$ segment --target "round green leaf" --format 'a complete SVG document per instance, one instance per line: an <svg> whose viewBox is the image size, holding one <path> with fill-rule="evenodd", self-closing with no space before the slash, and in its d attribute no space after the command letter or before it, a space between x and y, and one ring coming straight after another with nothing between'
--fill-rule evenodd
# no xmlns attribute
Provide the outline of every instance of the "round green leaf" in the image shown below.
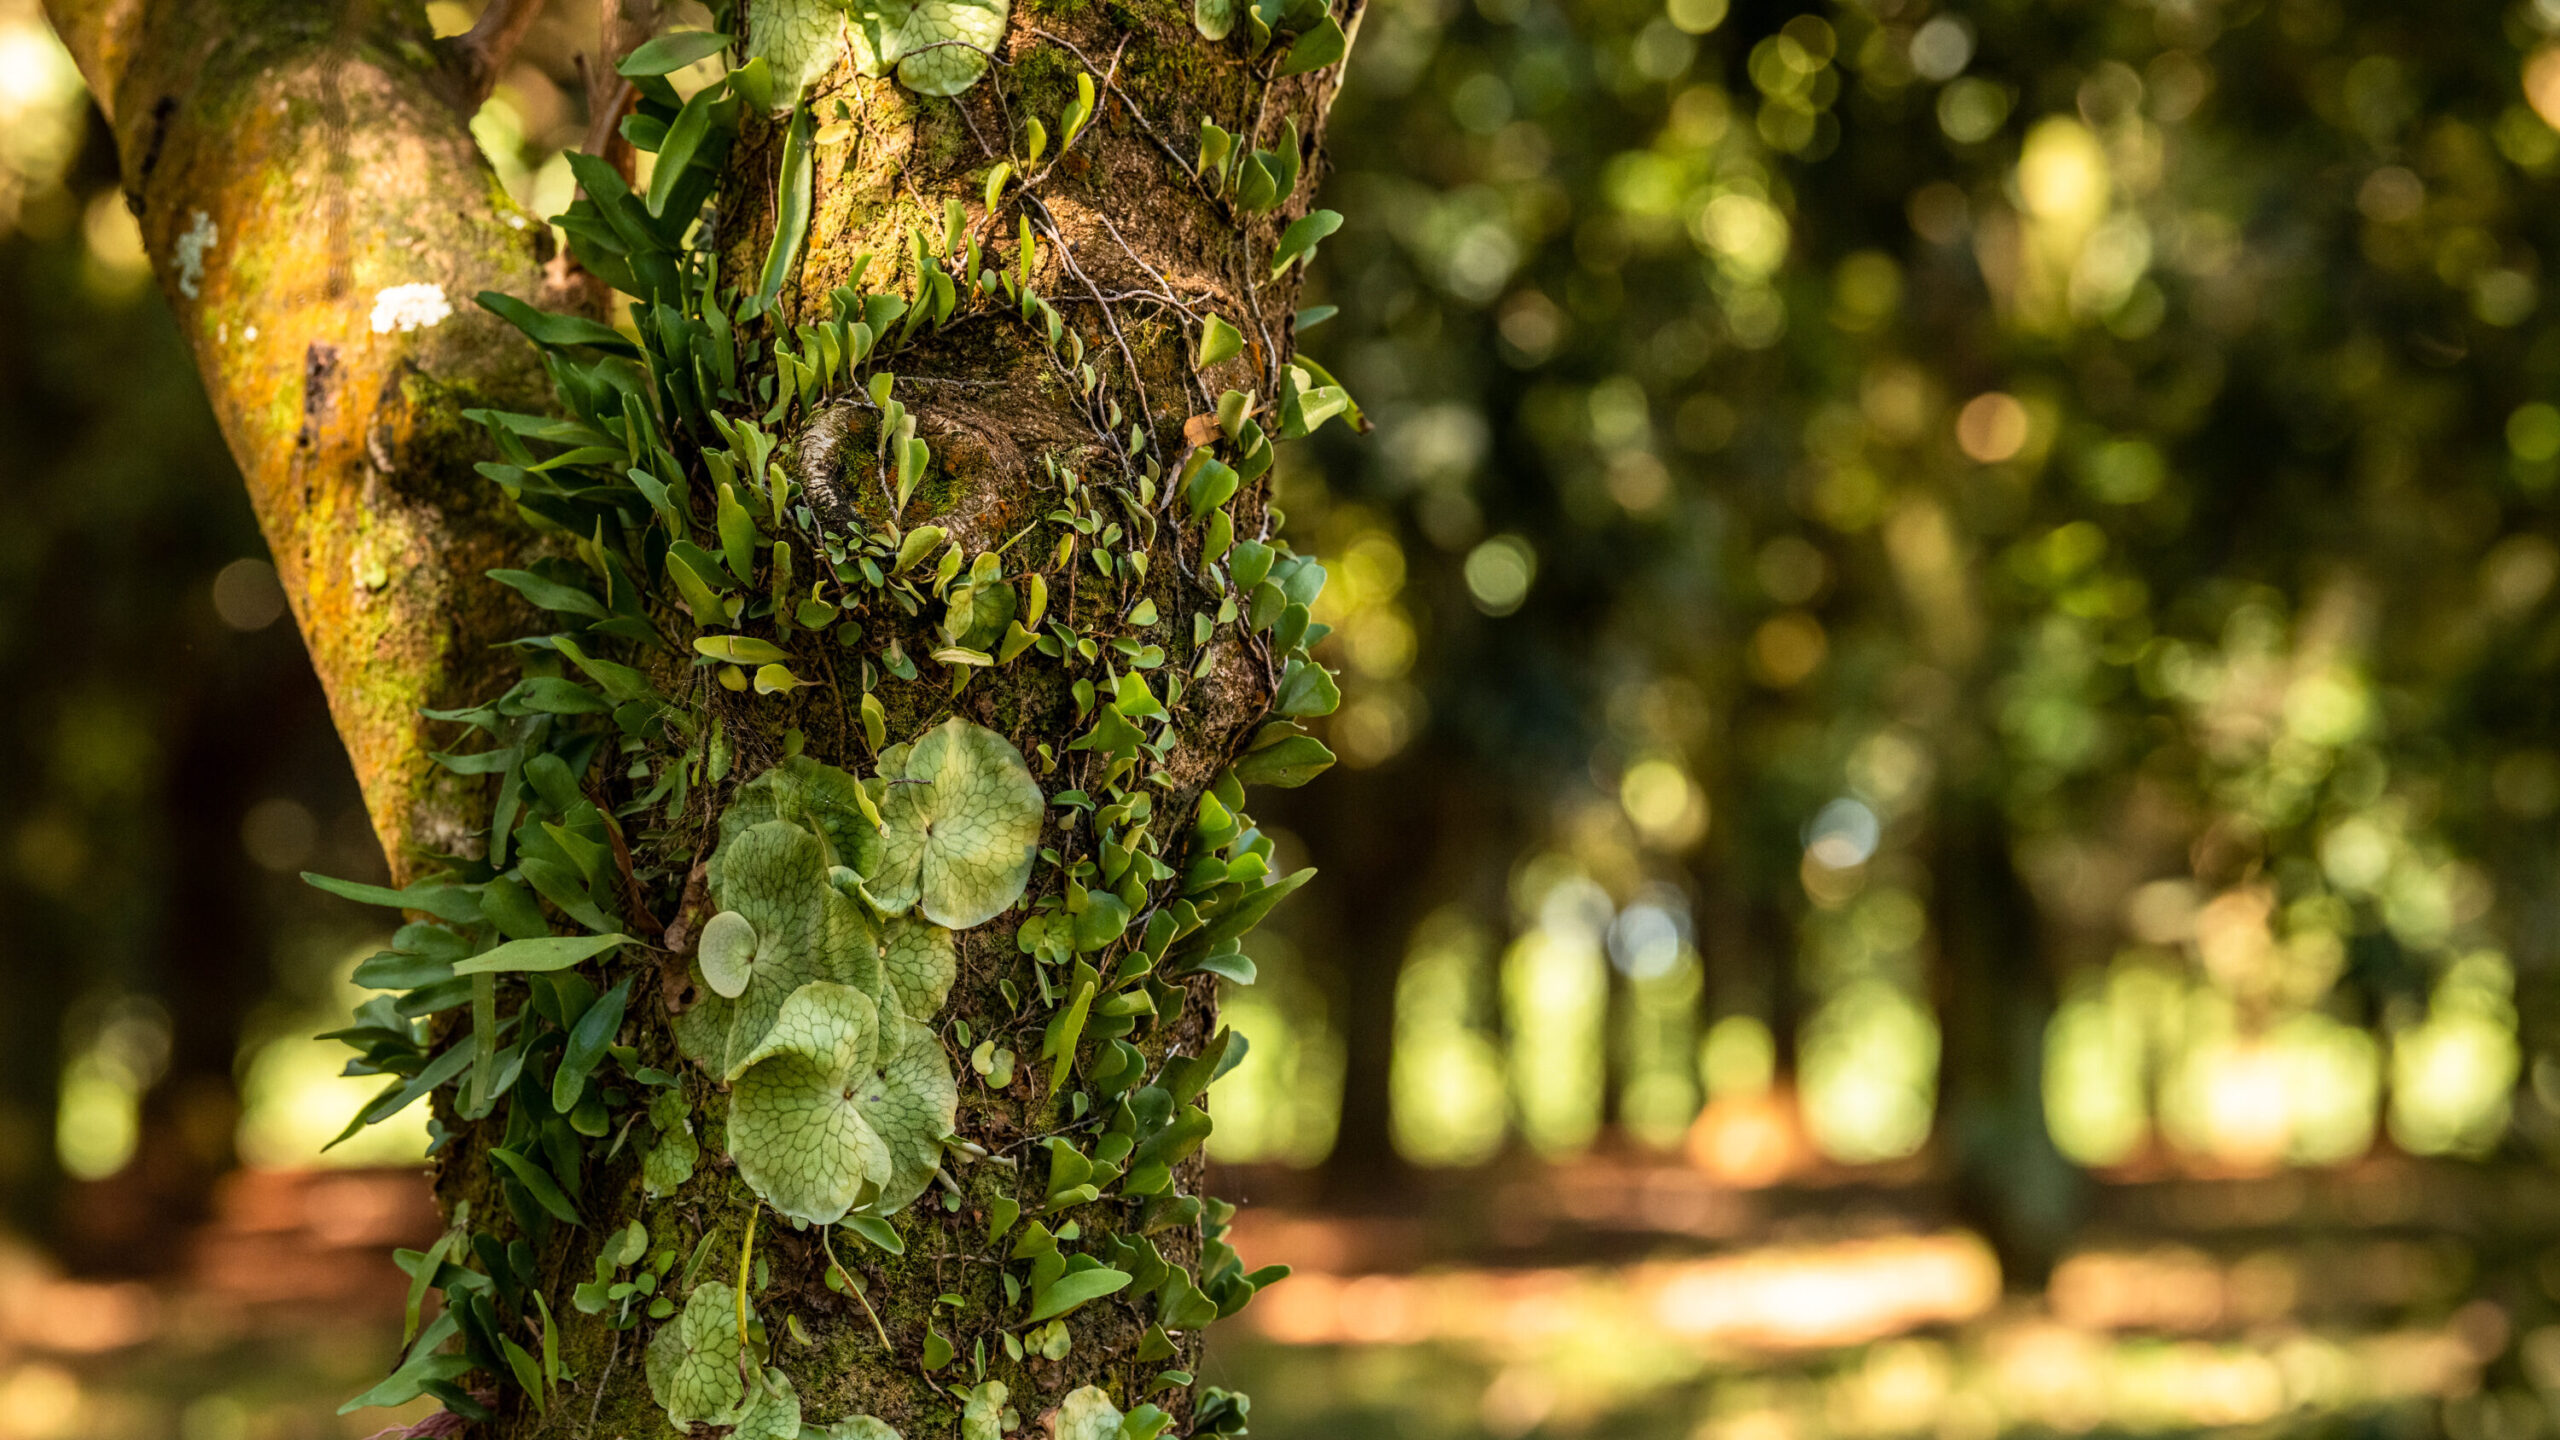
<svg viewBox="0 0 2560 1440"><path fill-rule="evenodd" d="M899 1432L882 1420L870 1415L857 1415L842 1419L827 1427L804 1433L810 1435L812 1440L904 1440Z"/></svg>
<svg viewBox="0 0 2560 1440"><path fill-rule="evenodd" d="M733 1425L739 1420L749 1399L739 1365L740 1341L736 1318L737 1293L726 1283L714 1280L696 1285L680 1314L661 1327L645 1352L644 1369L652 1394L675 1427L688 1432L694 1424Z"/></svg>
<svg viewBox="0 0 2560 1440"><path fill-rule="evenodd" d="M864 1118L855 1098L870 1082L880 1016L868 997L848 986L821 981L801 987L784 1002L764 1043L747 1057L731 1093L727 1143L741 1175L758 1196L787 1218L811 1224L833 1224L857 1204L878 1194L893 1174L892 1149Z"/></svg>
<svg viewBox="0 0 2560 1440"><path fill-rule="evenodd" d="M863 75L881 76L894 64L900 82L921 95L951 96L970 88L986 70L985 52L992 52L1001 43L1009 16L1009 0L857 0L852 9L851 49L855 66Z"/></svg>
<svg viewBox="0 0 2560 1440"><path fill-rule="evenodd" d="M957 966L954 932L909 916L896 916L886 922L883 938L883 972L905 1016L921 1019L938 1014L955 979Z"/></svg>
<svg viewBox="0 0 2560 1440"><path fill-rule="evenodd" d="M884 769L891 781L881 810L890 830L880 871L869 887L875 898L892 913L915 907L936 924L963 930L999 915L1020 897L1031 875L1044 811L1043 797L1019 750L997 733L954 716L914 744L898 774Z"/></svg>
<svg viewBox="0 0 2560 1440"><path fill-rule="evenodd" d="M786 821L766 821L725 839L713 858L715 906L738 913L758 939L742 992L733 999L711 994L677 1018L677 1037L687 1054L732 1081L765 1038L786 997L814 980L848 985L868 995L880 989L877 929L859 905L828 882L827 848L815 833Z"/></svg>
<svg viewBox="0 0 2560 1440"><path fill-rule="evenodd" d="M739 1420L729 1440L797 1440L801 1430L801 1408L796 1392L787 1376L779 1368L767 1367L762 1371L762 1382Z"/></svg>
<svg viewBox="0 0 2560 1440"><path fill-rule="evenodd" d="M891 1174L865 1210L876 1215L894 1214L928 1190L942 1154L942 1137L951 1133L956 1121L958 1090L949 1059L932 1029L910 1019L883 1026L890 1033L903 1032L893 1057L856 1089L854 1105L891 1156Z"/></svg>
<svg viewBox="0 0 2560 1440"><path fill-rule="evenodd" d="M772 69L777 101L794 101L806 87L830 70L845 50L845 18L841 5L825 0L762 0L753 7L747 50L750 59L763 58Z"/></svg>
<svg viewBox="0 0 2560 1440"><path fill-rule="evenodd" d="M883 843L879 828L865 811L873 804L862 793L862 783L850 773L801 755L789 758L740 787L721 817L722 844L755 825L781 819L814 831L834 853L834 862L866 876L876 870ZM707 877L715 889L721 884L725 863L721 853L715 852Z"/></svg>
<svg viewBox="0 0 2560 1440"><path fill-rule="evenodd" d="M1061 1400L1057 1409L1053 1434L1055 1440L1113 1440L1119 1433L1123 1416L1104 1391L1088 1384L1073 1391Z"/></svg>
<svg viewBox="0 0 2560 1440"><path fill-rule="evenodd" d="M702 931L697 957L710 989L722 997L734 999L746 991L758 939L753 925L736 911L723 911L711 918Z"/></svg>

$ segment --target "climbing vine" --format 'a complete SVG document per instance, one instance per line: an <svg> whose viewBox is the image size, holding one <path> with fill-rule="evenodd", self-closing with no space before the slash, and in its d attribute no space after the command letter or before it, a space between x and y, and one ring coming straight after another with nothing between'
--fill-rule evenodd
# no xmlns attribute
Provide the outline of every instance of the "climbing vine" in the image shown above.
<svg viewBox="0 0 2560 1440"><path fill-rule="evenodd" d="M1248 933L1314 872L1276 873L1273 842L1246 815L1247 787L1302 785L1334 758L1301 724L1339 703L1310 611L1326 572L1282 541L1263 487L1278 443L1359 411L1319 365L1276 350L1267 326L1167 294L1152 302L1184 330L1200 414L1154 408L1111 303L1076 323L1039 286L1082 271L1039 190L1113 97L1246 246L1299 187L1302 146L1294 119L1230 131L1203 117L1192 154L1163 141L1105 72L1080 67L1054 126L1027 115L987 170L977 212L959 200L821 297L796 285L814 206L815 80L843 61L931 97L1003 80L1004 3L759 4L748 44L714 32L660 36L620 66L641 96L621 133L655 162L641 187L595 156L571 157L583 194L557 221L585 270L634 299L625 328L481 295L540 351L560 413L472 412L496 451L480 468L526 522L522 567L491 572L546 617L514 646L522 678L485 705L430 714L470 736L436 761L492 789L484 844L398 891L310 876L329 891L414 915L355 978L378 992L336 1036L388 1083L347 1134L431 1097L430 1144L464 1199L431 1247L398 1253L410 1281L402 1363L347 1409L430 1396L467 1419L550 1406L634 1362L669 1425L771 1440L896 1436L870 1413L817 1419L801 1293L775 1283L774 1251L821 1259L825 1287L864 1315L878 1362L920 1372L965 1440L996 1440L1039 1392L1030 1363L1097 1346L1116 1381L1045 1398L1055 1440L1156 1440L1187 1408L1189 1435L1242 1434L1248 1402L1175 1368L1181 1341L1286 1273L1246 1270L1223 1238L1233 1208L1186 1190L1212 1126L1201 1097L1246 1043L1183 1015L1206 977L1249 985ZM998 537L943 512L959 482L919 425L934 392L892 368L936 336L968 324L1012 327L1089 433L1027 459L1028 519ZM1250 57L1262 85L1339 62L1348 39L1318 0L1245 6L1199 0L1198 31ZM744 281L723 276L714 192L732 146L751 131L781 140L764 259ZM1249 270L1277 281L1340 223L1317 210L1283 228ZM932 1306L880 1315L880 1277L899 1265ZM721 79L681 99L667 77L718 54L744 57ZM582 1348L552 1305L562 1293L611 1338ZM1201 378L1249 353L1264 395Z"/></svg>

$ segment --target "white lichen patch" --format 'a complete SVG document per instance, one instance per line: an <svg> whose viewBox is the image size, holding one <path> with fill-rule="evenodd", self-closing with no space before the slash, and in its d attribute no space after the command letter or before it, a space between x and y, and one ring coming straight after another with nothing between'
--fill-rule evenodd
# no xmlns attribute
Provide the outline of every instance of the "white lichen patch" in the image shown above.
<svg viewBox="0 0 2560 1440"><path fill-rule="evenodd" d="M430 281L388 287L378 292L371 315L371 328L375 334L403 333L436 325L451 315L451 306L441 286Z"/></svg>
<svg viewBox="0 0 2560 1440"><path fill-rule="evenodd" d="M188 227L175 242L173 260L177 270L177 286L182 295L190 299L199 297L207 255L218 242L218 227L204 210L193 211Z"/></svg>

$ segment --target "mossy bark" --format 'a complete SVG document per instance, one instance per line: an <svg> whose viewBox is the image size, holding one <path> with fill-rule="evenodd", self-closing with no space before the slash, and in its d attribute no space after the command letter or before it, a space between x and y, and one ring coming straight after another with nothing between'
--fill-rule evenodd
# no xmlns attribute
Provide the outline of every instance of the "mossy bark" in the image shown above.
<svg viewBox="0 0 2560 1440"><path fill-rule="evenodd" d="M474 405L538 406L544 389L530 353L469 298L487 288L538 300L548 231L505 200L452 101L454 75L415 0L50 0L48 10L114 127L128 201L236 460L395 873L409 871L419 853L465 847L481 803L426 758L431 738L418 712L480 693L501 668L489 646L524 627L528 613L482 575L522 545L498 493L471 470L483 447L460 411Z"/></svg>
<svg viewBox="0 0 2560 1440"><path fill-rule="evenodd" d="M1308 207L1331 74L1270 82L1239 47L1211 44L1172 6L1019 5L989 78L954 100L931 99L841 69L813 91L821 144L809 249L782 301L787 319L816 319L865 254L864 289L913 292L912 228L942 243L948 202L957 199L991 269L1018 261L1015 206L990 225L983 200L989 167L1021 150L1024 119L1038 115L1055 136L1081 70L1104 82L1090 132L1033 186L1037 254L1032 287L1063 312L1124 411L1113 428L1026 325L999 311L961 319L887 365L935 458L901 522L945 527L971 555L1018 543L1005 568L1047 572L1051 611L1089 634L1151 598L1161 619L1138 637L1171 651L1165 674L1198 665L1191 617L1218 608L1219 595L1192 578L1198 538L1164 524L1143 580L1035 559L1057 536L1042 520L1063 498L1050 465L1100 479L1154 455L1170 476L1186 448L1183 427L1228 387L1272 395L1287 359L1296 274L1274 281L1268 261L1277 232ZM1184 1395L1153 1388L1156 1373L1198 1361L1198 1333L1181 1336L1173 1359L1135 1360L1153 1302L1092 1304L1069 1318L1073 1347L1063 1360L1006 1360L1001 1334L1023 1327L1003 1288L1004 1243L988 1244L990 1202L1008 1196L1038 1210L1046 1166L1032 1142L1061 1121L1038 1055L1045 1008L1007 1003L999 982L1029 983L1013 934L1019 911L960 935L960 978L938 1023L948 1036L955 1018L1021 1056L1010 1086L996 1090L962 1064L959 1133L998 1158L945 1164L955 1188L932 1191L896 1219L905 1255L835 1247L864 1281L869 1303L828 1290L819 1237L764 1217L756 1249L770 1279L754 1298L810 1425L872 1413L912 1437L955 1434L979 1344L1029 1427L1071 1389L1098 1384L1126 1409L1148 1399L1185 1415ZM868 773L856 669L893 642L919 665L913 682L874 673L892 742L955 712L1062 762L1041 781L1050 793L1097 780L1100 764L1067 748L1083 729L1064 669L1033 651L952 691L931 613L904 621L879 605L857 649L802 636L794 668L827 682L786 698L713 692L743 778L778 760L793 729L814 757ZM592 1275L601 1236L636 1217L684 1256L712 1235L706 1275L732 1275L754 1201L724 1156L720 1088L696 1070L687 1081L705 1164L677 1195L645 1202L630 1161L592 1178L586 1227L548 1259L547 1281L575 1385L545 1414L514 1407L497 1432L508 1437L671 1434L639 1373L638 1350L655 1326L618 1331L568 1305L569 1287ZM1206 673L1191 682L1159 806L1180 818L1269 710L1270 658L1227 630ZM1204 115L1268 148L1293 121L1308 173L1291 203L1272 215L1240 217L1181 167ZM849 409L823 418L831 434L787 437L802 482L877 533L890 519L868 415ZM732 157L719 218L723 274L754 274L770 234L782 125L754 118ZM1214 981L1183 980L1184 1005L1135 1038L1150 1057L1198 1049L1216 1030ZM1196 326L1182 313L1224 315L1248 337L1244 354L1204 376L1192 364ZM443 1173L447 1199L489 1198L485 1167L467 1147ZM1073 1213L1090 1238L1133 1219L1130 1207L1086 1206ZM1248 493L1233 505L1240 537L1267 530L1267 496ZM1193 1228L1153 1236L1170 1262L1196 1264L1200 1234ZM640 1015L648 1048L675 1065L661 1005ZM934 1375L921 1367L928 1330L951 1342L959 1358ZM676 846L707 850L716 809L704 806ZM700 929L700 908L672 917L679 942ZM1034 897L1059 883L1044 865ZM1197 1191L1196 1158L1179 1187Z"/></svg>

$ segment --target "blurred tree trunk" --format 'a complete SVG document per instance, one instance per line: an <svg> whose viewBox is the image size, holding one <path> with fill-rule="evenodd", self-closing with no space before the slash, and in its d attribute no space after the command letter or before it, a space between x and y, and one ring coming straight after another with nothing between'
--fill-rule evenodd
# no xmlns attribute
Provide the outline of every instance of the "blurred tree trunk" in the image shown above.
<svg viewBox="0 0 2560 1440"><path fill-rule="evenodd" d="M483 797L430 763L422 708L483 702L504 686L494 643L538 627L481 576L533 544L471 467L487 453L464 408L551 409L528 345L470 303L486 288L569 309L584 287L542 294L549 232L501 199L465 127L488 57L432 40L418 5L381 0L50 0L50 11L114 126L131 204L252 498L396 876L475 845ZM1237 318L1248 339L1237 384L1274 394L1297 281L1263 273L1232 221L1183 181L1164 137L1188 138L1205 111L1245 121L1249 145L1277 144L1286 118L1313 157L1334 84L1326 72L1276 83L1169 11L1140 21L1062 4L1014 5L1012 99L1055 116L1080 69L1101 82L1093 130L1043 193L1042 288L1085 336L1095 362L1127 376L1155 441L1177 455L1185 420L1209 410L1186 327L1156 312L1110 324L1109 305L1152 290ZM911 222L980 197L985 166L1021 122L989 87L943 102L840 72L821 91L854 102L823 117L857 121L850 142L821 146L810 243L785 309L816 314L863 253L900 255ZM818 1283L826 1263L813 1237L769 1232L756 1254L813 1339L777 1360L816 1368L801 1390L816 1419L859 1408L920 1434L957 1418L949 1393L913 1364L940 1290L991 1291L994 1269L949 1275L941 1261L983 1248L984 1213L947 1214L927 1201L904 1263L859 1264L898 1353L883 1360L864 1312ZM958 324L899 362L925 430L955 477L951 512L1020 523L1050 505L1037 459L1093 425L1028 339ZM567 1292L593 1266L596 1234L643 1209L636 1165L595 1166L580 1208L595 1224L541 1246L538 1266L568 1368L591 1381L545 1416L510 1400L497 1434L646 1433L660 1424L630 1335L575 1310ZM769 232L777 128L753 121L734 153L720 221L723 246L759 253ZM1136 1334L1080 1336L1070 1359L1013 1367L1024 1403L1101 1380L1134 1404L1148 1386L1123 1346ZM1238 746L1268 695L1237 695L1186 724L1169 769L1206 774ZM993 1036L1016 1021L996 994L993 935L978 936L948 1011ZM439 1195L492 1197L486 1126L468 1128L439 1158ZM704 1235L744 1218L726 1162L712 1161L677 1206ZM1016 697L1034 744L1063 754L1080 731L1060 678L1054 695ZM810 723L809 754L849 765L860 753L857 729ZM664 1049L661 1007L634 1005L643 1050ZM735 727L743 776L775 757L751 753L779 742ZM1306 208L1313 172L1281 214L1250 223L1273 231ZM1205 977L1181 1034L1214 1023Z"/></svg>
<svg viewBox="0 0 2560 1440"><path fill-rule="evenodd" d="M2045 1119L2042 1077L2044 1035L2055 1005L2053 981L2037 931L2035 902L2014 868L2007 825L1993 800L1961 791L1943 799L1935 820L1933 925L1941 951L1938 1004L1942 1041L1936 1133L1945 1152L1956 1214L1991 1242L2010 1288L2039 1290L2074 1228L2084 1199L2080 1175L2055 1146Z"/></svg>

